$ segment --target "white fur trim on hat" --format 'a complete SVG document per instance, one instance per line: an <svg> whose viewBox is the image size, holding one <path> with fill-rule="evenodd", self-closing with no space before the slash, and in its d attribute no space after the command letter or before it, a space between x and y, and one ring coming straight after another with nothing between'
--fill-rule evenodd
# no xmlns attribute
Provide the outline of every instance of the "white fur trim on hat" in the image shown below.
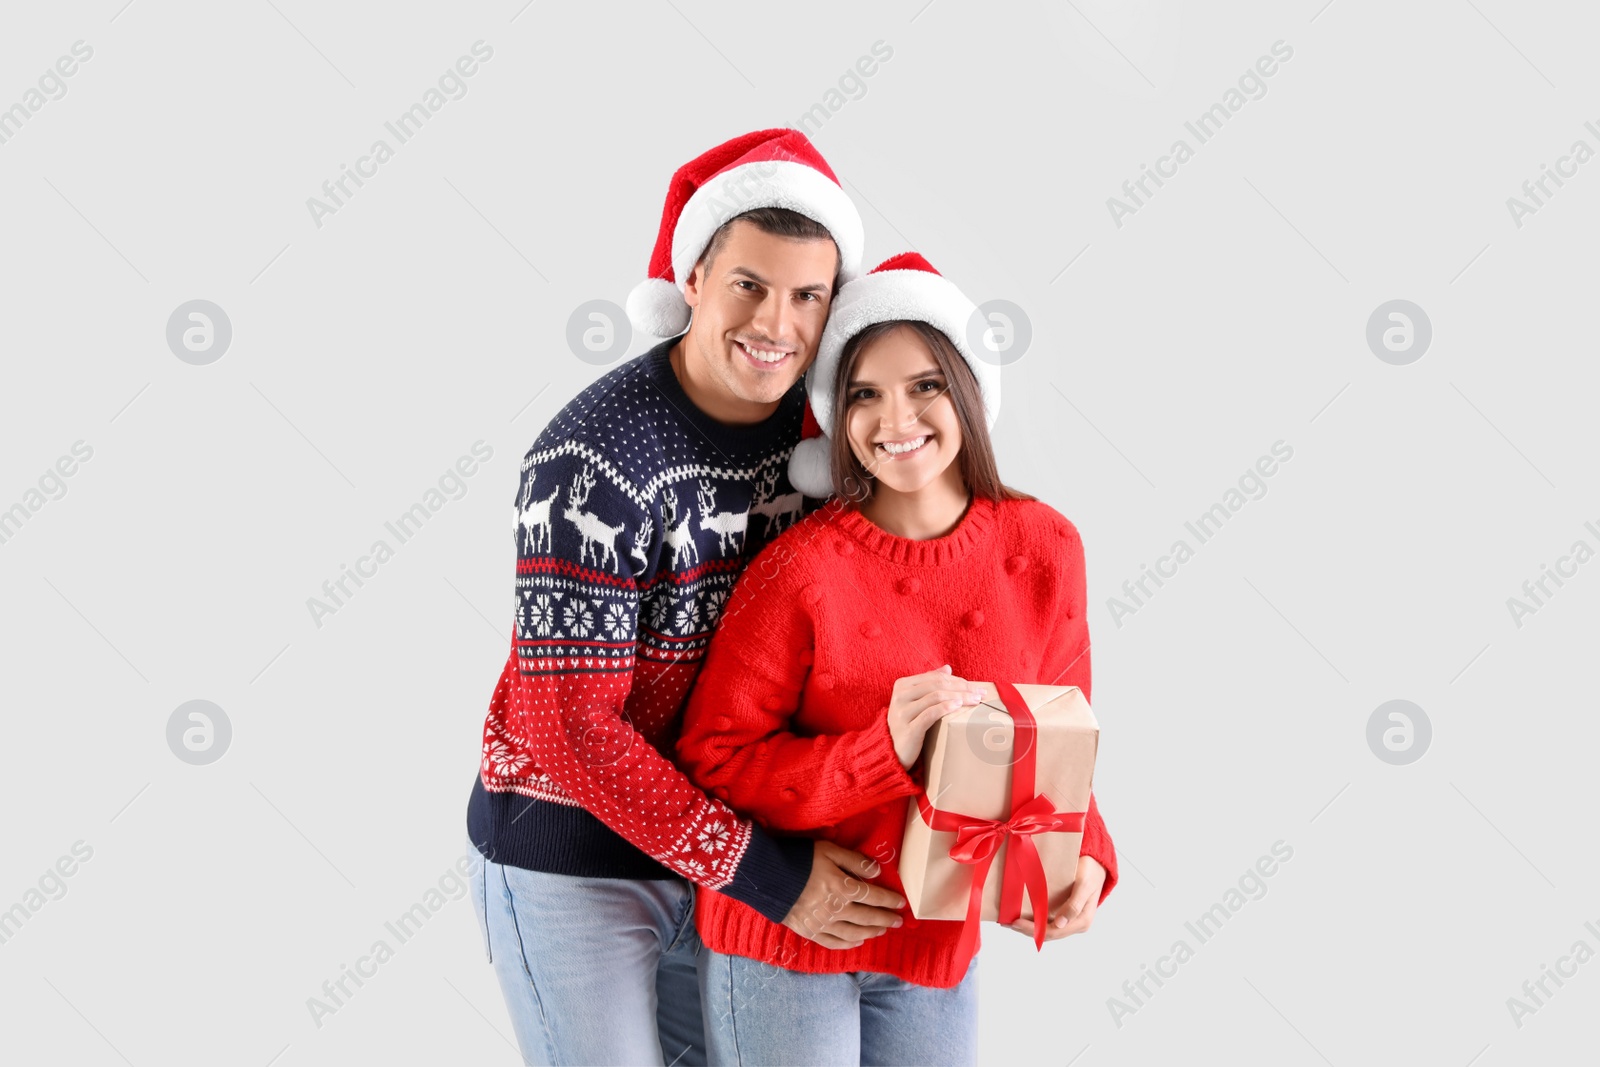
<svg viewBox="0 0 1600 1067"><path fill-rule="evenodd" d="M792 486L806 496L825 500L834 493L831 474L830 445L828 436L819 436L805 439L798 443L791 455L788 466L789 479Z"/></svg>
<svg viewBox="0 0 1600 1067"><path fill-rule="evenodd" d="M662 278L647 278L629 292L626 302L626 311L631 324L642 332L661 338L675 337L684 332L690 323L691 310L678 286Z"/></svg>
<svg viewBox="0 0 1600 1067"><path fill-rule="evenodd" d="M953 283L941 276L921 269L875 271L842 286L831 310L815 361L804 376L813 414L825 434L833 433L833 385L843 348L850 338L871 326L888 321L909 320L924 321L944 332L971 368L982 393L987 428L993 431L1000 409L1001 367L977 356L967 335L976 307Z"/></svg>
<svg viewBox="0 0 1600 1067"><path fill-rule="evenodd" d="M718 227L741 213L764 207L786 208L813 219L828 230L839 250L841 279L850 280L859 272L864 246L864 227L855 206L840 186L812 166L787 160L748 163L723 172L699 187L682 209L673 233L672 254L673 273L680 292Z"/></svg>

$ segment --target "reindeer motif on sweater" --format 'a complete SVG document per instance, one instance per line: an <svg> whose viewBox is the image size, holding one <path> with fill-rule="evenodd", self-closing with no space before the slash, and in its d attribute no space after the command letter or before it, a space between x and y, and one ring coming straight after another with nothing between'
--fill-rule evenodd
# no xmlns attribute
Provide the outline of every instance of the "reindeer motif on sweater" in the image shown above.
<svg viewBox="0 0 1600 1067"><path fill-rule="evenodd" d="M749 514L764 517L767 521L767 535L772 537L801 517L803 506L803 495L797 491L781 495L775 494L780 473L777 465L767 467L757 482L754 501L750 507Z"/></svg>
<svg viewBox="0 0 1600 1067"><path fill-rule="evenodd" d="M516 525L528 534L528 551L539 551L541 547L547 551L552 549L551 510L552 504L561 491L558 486L543 500L527 500L523 506L516 508ZM527 496L532 498L532 482L530 481Z"/></svg>
<svg viewBox="0 0 1600 1067"><path fill-rule="evenodd" d="M625 528L625 524L610 526L593 513L581 510L597 481L587 464L569 487L569 505L561 512L562 516L576 526L583 539L580 548L580 564L588 561L590 544L594 545L594 566L601 567L608 556L614 568L619 562L616 547L616 538Z"/></svg>
<svg viewBox="0 0 1600 1067"><path fill-rule="evenodd" d="M748 520L748 510L717 512L715 508L715 487L710 481L698 480L697 502L701 510L700 529L713 531L718 534L720 551L727 556L729 537L735 540L734 553L741 551Z"/></svg>

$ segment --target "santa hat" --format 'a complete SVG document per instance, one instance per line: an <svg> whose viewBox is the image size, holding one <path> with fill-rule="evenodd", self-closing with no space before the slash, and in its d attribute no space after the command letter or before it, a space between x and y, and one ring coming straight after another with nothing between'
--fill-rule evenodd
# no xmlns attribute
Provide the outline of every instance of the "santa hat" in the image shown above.
<svg viewBox="0 0 1600 1067"><path fill-rule="evenodd" d="M842 286L834 302L816 358L805 377L808 400L801 440L791 455L788 471L791 484L807 496L823 498L837 491L832 482L830 456L834 417L834 383L843 349L850 339L871 326L886 322L908 320L924 322L944 332L972 370L981 391L986 424L992 432L999 415L1001 367L978 356L968 335L978 308L955 285L941 276L921 255L911 252L890 258L859 279Z"/></svg>
<svg viewBox="0 0 1600 1067"><path fill-rule="evenodd" d="M791 129L770 129L749 133L718 145L681 167L672 177L646 279L629 293L626 311L634 327L658 337L674 337L686 330L691 310L683 298L684 284L718 228L735 216L757 208L772 207L789 209L812 219L827 228L839 251L841 280L851 279L859 272L864 241L862 222L854 205L823 158L802 132Z"/></svg>

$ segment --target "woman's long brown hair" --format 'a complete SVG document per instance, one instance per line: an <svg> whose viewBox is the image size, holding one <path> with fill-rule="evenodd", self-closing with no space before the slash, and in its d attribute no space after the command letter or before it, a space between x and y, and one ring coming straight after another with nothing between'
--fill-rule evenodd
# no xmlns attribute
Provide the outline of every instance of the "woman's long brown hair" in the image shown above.
<svg viewBox="0 0 1600 1067"><path fill-rule="evenodd" d="M873 325L854 335L845 345L840 358L833 387L834 428L830 460L833 481L839 496L857 506L872 498L876 480L858 461L848 439L849 384L862 354L873 342L900 328L911 330L924 342L943 374L956 414L961 435L961 447L956 460L965 483L974 496L996 501L1037 499L1001 483L985 418L981 390L969 365L944 332L928 323L915 320L896 320Z"/></svg>

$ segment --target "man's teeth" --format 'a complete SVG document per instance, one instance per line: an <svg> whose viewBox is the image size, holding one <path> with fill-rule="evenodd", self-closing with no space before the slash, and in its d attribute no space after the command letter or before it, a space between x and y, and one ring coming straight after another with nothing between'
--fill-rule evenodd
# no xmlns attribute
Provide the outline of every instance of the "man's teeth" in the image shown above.
<svg viewBox="0 0 1600 1067"><path fill-rule="evenodd" d="M762 362L771 363L779 362L790 353L783 351L772 351L755 349L741 342L737 342L742 350L752 358Z"/></svg>
<svg viewBox="0 0 1600 1067"><path fill-rule="evenodd" d="M902 443L882 443L878 446L891 454L901 454L913 451L921 447L927 441L927 435Z"/></svg>

